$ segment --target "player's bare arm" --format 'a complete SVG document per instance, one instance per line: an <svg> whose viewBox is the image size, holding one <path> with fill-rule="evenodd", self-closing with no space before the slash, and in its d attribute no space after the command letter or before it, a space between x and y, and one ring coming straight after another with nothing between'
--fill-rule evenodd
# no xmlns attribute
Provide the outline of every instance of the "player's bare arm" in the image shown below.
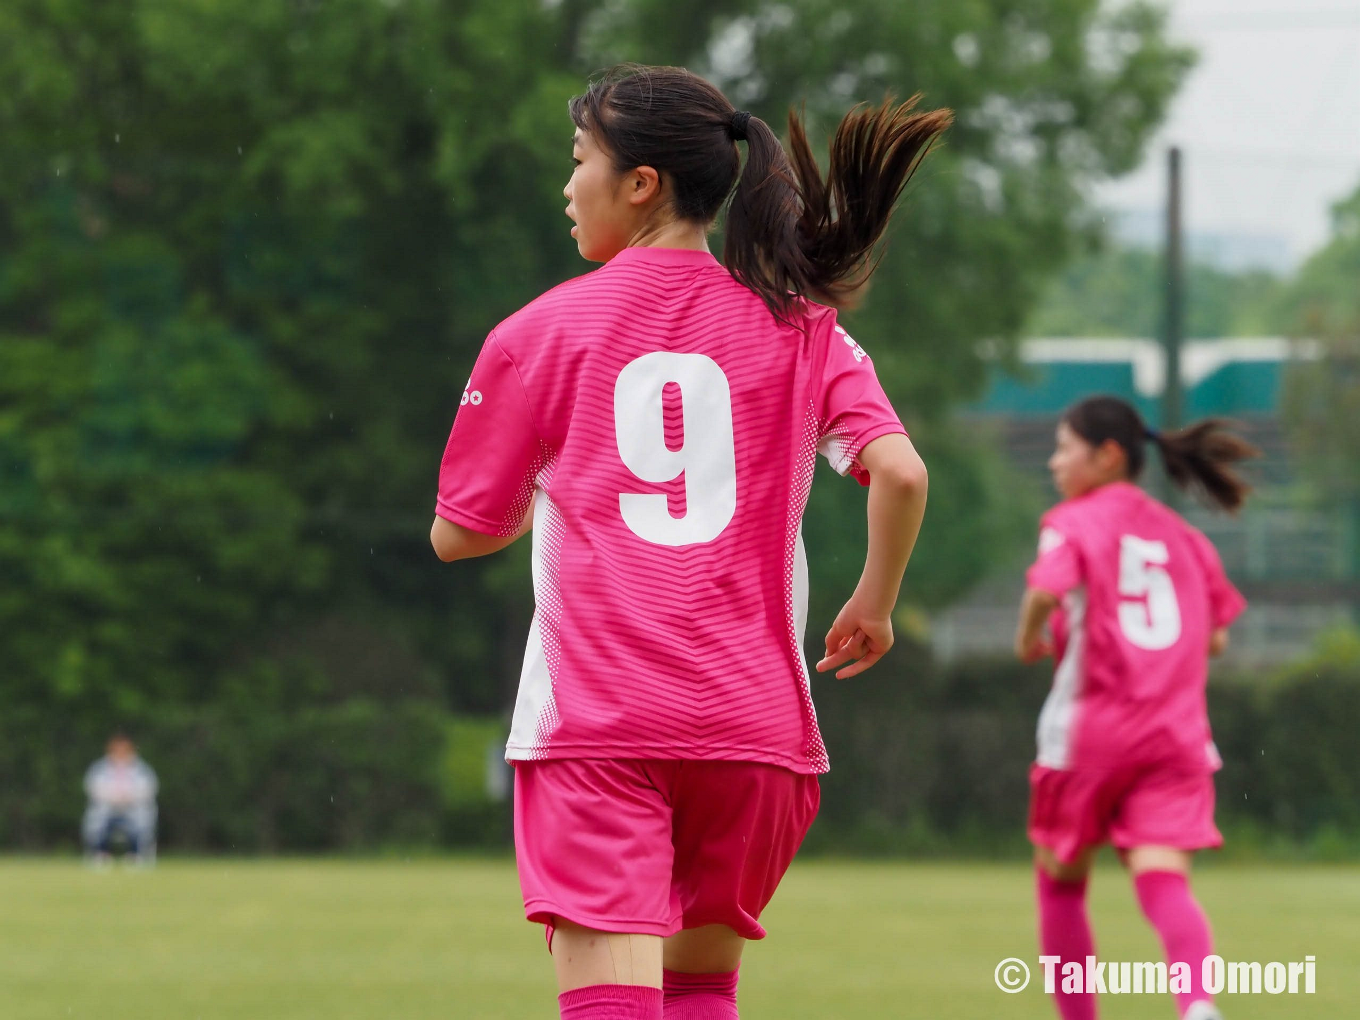
<svg viewBox="0 0 1360 1020"><path fill-rule="evenodd" d="M436 515L430 534L431 543L439 559L444 562L449 562L488 555L508 547L530 529L531 517L527 514L525 523L516 534L508 537L488 535L462 526Z"/></svg>
<svg viewBox="0 0 1360 1020"><path fill-rule="evenodd" d="M855 663L837 671L837 678L850 678L872 667L893 645L891 615L899 595L902 578L918 535L924 515L928 483L925 465L908 437L898 432L873 439L860 453L859 460L870 475L868 503L868 549L863 574L854 594L835 620L825 639L826 655L815 667L822 673L857 659Z"/></svg>
<svg viewBox="0 0 1360 1020"><path fill-rule="evenodd" d="M1036 662L1052 654L1052 648L1043 631L1050 616L1059 607L1059 600L1052 593L1038 589L1027 589L1022 602L1015 641L1015 653L1020 660L1026 663Z"/></svg>

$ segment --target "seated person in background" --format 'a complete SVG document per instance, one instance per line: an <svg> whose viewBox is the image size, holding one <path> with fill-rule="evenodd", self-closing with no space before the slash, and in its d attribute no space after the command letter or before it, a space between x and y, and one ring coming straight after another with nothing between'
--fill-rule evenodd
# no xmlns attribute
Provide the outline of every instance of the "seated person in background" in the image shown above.
<svg viewBox="0 0 1360 1020"><path fill-rule="evenodd" d="M129 852L140 863L154 862L158 780L154 771L138 757L133 742L125 734L117 733L109 739L105 756L94 763L86 773L84 785L89 801L82 824L82 835L87 855L96 863L109 862L114 838L121 833Z"/></svg>

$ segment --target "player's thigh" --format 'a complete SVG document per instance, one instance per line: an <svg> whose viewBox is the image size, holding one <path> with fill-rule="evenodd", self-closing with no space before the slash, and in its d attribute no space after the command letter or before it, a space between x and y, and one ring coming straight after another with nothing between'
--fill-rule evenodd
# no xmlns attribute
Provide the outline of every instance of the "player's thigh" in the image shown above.
<svg viewBox="0 0 1360 1020"><path fill-rule="evenodd" d="M1134 875L1154 869L1188 873L1194 851L1221 846L1222 838L1214 822L1215 793L1212 774L1191 773L1165 768L1154 768L1143 772L1121 800L1111 824L1111 839L1125 864Z"/></svg>
<svg viewBox="0 0 1360 1020"><path fill-rule="evenodd" d="M758 920L794 857L814 819L821 799L816 777L761 763L693 761L684 762L675 788L673 837L675 853L673 888L683 911L683 929L725 925L743 939L763 939L765 932Z"/></svg>
<svg viewBox="0 0 1360 1020"><path fill-rule="evenodd" d="M609 932L592 929L561 918L556 918L552 940L552 955L560 993L597 985L637 985L662 988L662 938L653 934Z"/></svg>
<svg viewBox="0 0 1360 1020"><path fill-rule="evenodd" d="M515 831L516 861L528 920L549 925L549 940L556 949L556 931L564 920L588 931L665 937L680 929L681 909L672 887L672 812L667 800L668 764L603 760L551 760L517 765L515 781Z"/></svg>
<svg viewBox="0 0 1360 1020"><path fill-rule="evenodd" d="M729 973L738 969L746 940L726 924L710 924L681 931L663 941L663 962L666 969L679 972L696 974Z"/></svg>
<svg viewBox="0 0 1360 1020"><path fill-rule="evenodd" d="M1120 777L1101 771L1053 769L1035 764L1031 769L1028 835L1035 848L1035 864L1060 881L1076 881L1088 874L1096 851L1108 838L1109 824L1120 786Z"/></svg>

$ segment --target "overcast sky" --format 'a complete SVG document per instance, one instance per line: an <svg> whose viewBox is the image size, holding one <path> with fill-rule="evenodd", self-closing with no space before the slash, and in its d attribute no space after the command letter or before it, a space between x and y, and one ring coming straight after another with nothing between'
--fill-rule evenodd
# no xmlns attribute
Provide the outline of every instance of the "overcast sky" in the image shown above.
<svg viewBox="0 0 1360 1020"><path fill-rule="evenodd" d="M1178 143L1184 151L1186 224L1189 232L1267 235L1281 237L1295 263L1327 240L1330 204L1360 186L1360 0L1168 0L1173 34L1197 47L1201 58L1177 96L1141 170L1099 189L1099 200L1115 209L1160 210L1164 202L1165 150Z"/></svg>

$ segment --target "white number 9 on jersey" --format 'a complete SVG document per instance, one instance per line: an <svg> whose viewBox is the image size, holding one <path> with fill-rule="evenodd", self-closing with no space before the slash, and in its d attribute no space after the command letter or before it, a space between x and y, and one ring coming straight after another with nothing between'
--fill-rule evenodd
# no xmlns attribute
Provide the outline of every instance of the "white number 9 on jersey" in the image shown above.
<svg viewBox="0 0 1360 1020"><path fill-rule="evenodd" d="M1121 538L1119 588L1121 598L1118 609L1118 617L1123 634L1132 645L1147 650L1164 650L1175 644L1181 635L1182 621L1174 585L1164 566L1170 558L1165 543L1124 534Z"/></svg>
<svg viewBox="0 0 1360 1020"><path fill-rule="evenodd" d="M728 380L716 362L704 355L691 353L653 352L630 362L620 373L616 381L614 405L617 444L623 464L643 482L664 483L684 474L686 509L684 517L671 517L665 493L622 493L619 497L620 511L627 526L642 539L659 545L680 546L713 541L733 519L736 507L736 468L731 397ZM663 388L673 382L680 388L683 413L683 446L678 450L670 451L665 442Z"/></svg>

